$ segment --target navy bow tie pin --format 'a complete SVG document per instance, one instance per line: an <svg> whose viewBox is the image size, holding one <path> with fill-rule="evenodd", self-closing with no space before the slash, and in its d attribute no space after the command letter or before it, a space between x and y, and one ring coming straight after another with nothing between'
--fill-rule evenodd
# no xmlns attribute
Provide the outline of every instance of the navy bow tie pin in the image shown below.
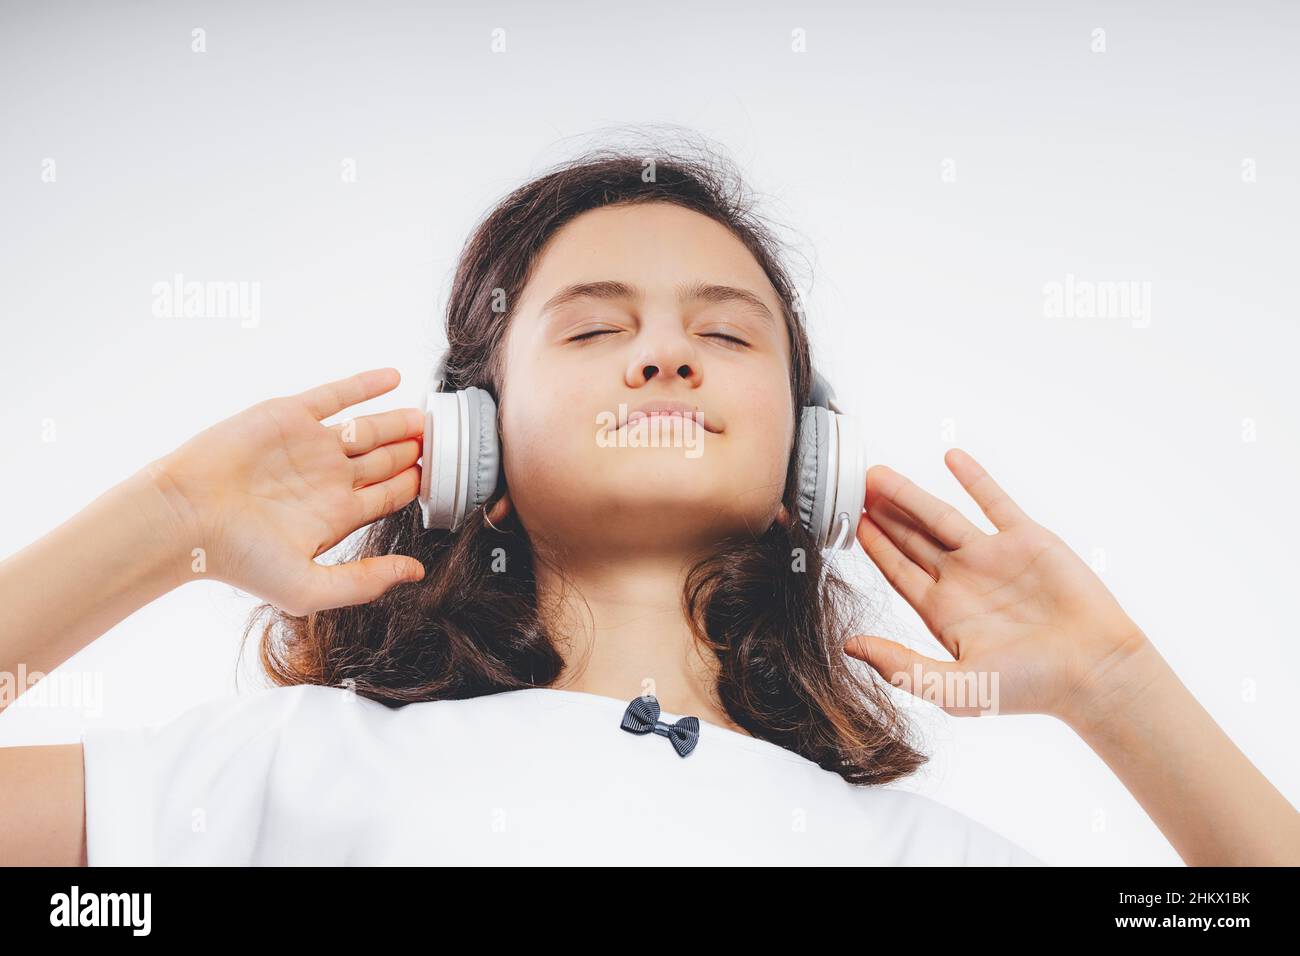
<svg viewBox="0 0 1300 956"><path fill-rule="evenodd" d="M686 757L695 749L699 736L700 720L694 716L685 716L671 724L660 720L660 704L653 695L644 695L634 699L628 704L620 728L633 734L644 735L652 732L667 737L680 757Z"/></svg>

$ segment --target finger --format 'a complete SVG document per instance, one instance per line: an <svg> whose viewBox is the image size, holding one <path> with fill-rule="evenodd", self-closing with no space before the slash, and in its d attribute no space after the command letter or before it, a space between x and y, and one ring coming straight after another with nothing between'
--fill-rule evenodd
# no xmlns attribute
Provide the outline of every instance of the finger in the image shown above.
<svg viewBox="0 0 1300 956"><path fill-rule="evenodd" d="M370 370L308 389L297 396L319 421L349 407L391 391L400 383L400 372L392 367Z"/></svg>
<svg viewBox="0 0 1300 956"><path fill-rule="evenodd" d="M357 528L370 523L405 506L417 496L420 483L420 468L412 465L394 476L382 481L368 485L355 491L360 507L360 518Z"/></svg>
<svg viewBox="0 0 1300 956"><path fill-rule="evenodd" d="M969 454L958 448L953 448L946 453L944 459L947 466L993 524L1000 530L1029 521L1028 517Z"/></svg>
<svg viewBox="0 0 1300 956"><path fill-rule="evenodd" d="M390 478L416 463L420 454L421 442L411 439L386 445L351 459L354 467L353 490Z"/></svg>
<svg viewBox="0 0 1300 956"><path fill-rule="evenodd" d="M362 455L389 443L423 434L424 413L414 408L403 408L358 418L350 418L326 427L336 434L345 453L350 456Z"/></svg>
<svg viewBox="0 0 1300 956"><path fill-rule="evenodd" d="M902 552L864 510L859 520L856 535L864 550L892 585L914 608L918 608L925 603L928 590L936 584L935 580Z"/></svg>
<svg viewBox="0 0 1300 956"><path fill-rule="evenodd" d="M335 565L314 564L316 569L310 574L306 597L309 606L315 610L364 604L374 600L398 584L418 581L424 577L424 566L414 558L397 555L383 555Z"/></svg>
<svg viewBox="0 0 1300 956"><path fill-rule="evenodd" d="M936 543L905 514L888 500L878 498L873 501L868 511L872 520L908 558L920 567L933 579L938 580L941 558L950 552Z"/></svg>
<svg viewBox="0 0 1300 956"><path fill-rule="evenodd" d="M847 641L844 650L847 655L867 663L890 684L946 709L955 704L951 689L957 682L946 676L963 673L959 663L937 660L920 654L896 642L872 635L856 635Z"/></svg>
<svg viewBox="0 0 1300 956"><path fill-rule="evenodd" d="M868 503L874 497L885 497L910 516L938 542L951 550L956 550L973 537L984 533L963 516L956 508L926 492L903 475L883 464L874 466L868 470Z"/></svg>

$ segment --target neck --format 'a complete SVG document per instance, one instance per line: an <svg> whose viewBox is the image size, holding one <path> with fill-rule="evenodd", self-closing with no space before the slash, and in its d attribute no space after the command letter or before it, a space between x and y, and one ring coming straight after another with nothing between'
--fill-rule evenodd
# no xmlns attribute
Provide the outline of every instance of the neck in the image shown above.
<svg viewBox="0 0 1300 956"><path fill-rule="evenodd" d="M655 695L664 711L690 716L743 733L716 700L717 661L705 659L693 635L682 604L682 587L693 556L640 550L634 547L617 553L585 554L579 560L565 559L562 576L542 561L537 566L538 599L548 626L565 659L565 668L552 687L629 700L647 693Z"/></svg>

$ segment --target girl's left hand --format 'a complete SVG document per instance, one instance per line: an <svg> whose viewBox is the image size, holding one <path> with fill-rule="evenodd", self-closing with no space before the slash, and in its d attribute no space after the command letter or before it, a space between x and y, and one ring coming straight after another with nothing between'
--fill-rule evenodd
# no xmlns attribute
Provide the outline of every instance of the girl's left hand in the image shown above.
<svg viewBox="0 0 1300 956"><path fill-rule="evenodd" d="M868 663L890 681L960 717L991 713L1045 713L1071 722L1091 707L1102 676L1148 642L1093 571L1058 537L1028 518L972 457L955 447L944 456L946 465L999 531L988 535L954 509L883 464L869 468L866 502L856 535L870 558L919 615L954 661L933 660L880 637L861 634L849 640L845 652Z"/></svg>

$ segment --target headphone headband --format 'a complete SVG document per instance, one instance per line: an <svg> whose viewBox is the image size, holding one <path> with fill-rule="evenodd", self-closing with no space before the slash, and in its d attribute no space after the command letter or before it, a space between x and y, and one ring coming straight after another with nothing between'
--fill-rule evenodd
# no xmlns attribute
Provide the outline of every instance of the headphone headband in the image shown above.
<svg viewBox="0 0 1300 956"><path fill-rule="evenodd" d="M813 372L813 382L810 392L809 405L824 407L835 413L842 413L835 399L834 392L828 380L814 367Z"/></svg>

